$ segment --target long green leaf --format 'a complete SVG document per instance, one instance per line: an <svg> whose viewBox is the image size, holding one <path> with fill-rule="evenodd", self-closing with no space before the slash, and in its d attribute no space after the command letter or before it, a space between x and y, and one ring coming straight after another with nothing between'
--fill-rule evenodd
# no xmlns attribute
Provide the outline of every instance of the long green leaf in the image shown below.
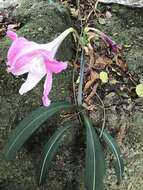
<svg viewBox="0 0 143 190"><path fill-rule="evenodd" d="M85 61L84 58L84 53L83 49L82 49L80 61L80 80L78 90L77 102L80 107L82 105L83 97L83 88L84 74Z"/></svg>
<svg viewBox="0 0 143 190"><path fill-rule="evenodd" d="M86 128L86 139L87 143L86 154L86 171L85 175L86 179L86 184L87 190L100 190L104 189L103 178L104 180L105 170L105 161L104 156L101 145L100 146L99 138L95 131L91 122L87 116L83 115L83 119L84 125Z"/></svg>
<svg viewBox="0 0 143 190"><path fill-rule="evenodd" d="M48 108L44 107L40 107L34 111L30 113L27 117L25 117L13 131L10 136L9 135L8 141L4 148L4 152L3 150L6 159L9 160L10 160L15 156L17 152L26 141L40 126L43 123L54 114L58 112L62 109L73 107L72 105L67 102L61 101L60 102L54 103L50 106Z"/></svg>
<svg viewBox="0 0 143 190"><path fill-rule="evenodd" d="M116 159L115 162L115 171L117 176L118 184L120 184L120 182L121 182L124 169L124 165L121 152L119 147L114 138L108 133L104 130L101 137L102 137L105 142L109 147L110 151L112 152ZM96 129L100 132L102 131L100 129Z"/></svg>
<svg viewBox="0 0 143 190"><path fill-rule="evenodd" d="M53 135L50 139L46 144L43 149L42 155L39 166L38 173L38 180L39 184L42 184L45 180L46 175L47 175L50 164L62 140L62 138L66 130L70 128L73 125L66 125L64 126L63 126L59 128L58 129Z"/></svg>

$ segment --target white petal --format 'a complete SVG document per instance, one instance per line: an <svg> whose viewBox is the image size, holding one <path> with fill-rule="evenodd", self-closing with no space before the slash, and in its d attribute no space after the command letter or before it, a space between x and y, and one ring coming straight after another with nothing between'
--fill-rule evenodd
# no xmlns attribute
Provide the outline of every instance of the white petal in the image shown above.
<svg viewBox="0 0 143 190"><path fill-rule="evenodd" d="M21 89L20 87L19 93L22 95L27 92L34 88L38 83L44 76L46 74L42 73L41 75L36 75L33 73L29 72L28 75L26 82L22 84Z"/></svg>
<svg viewBox="0 0 143 190"><path fill-rule="evenodd" d="M19 92L21 95L29 91L37 85L39 81L43 78L46 73L46 69L45 67L43 58L39 56L35 57L28 65L29 65L29 71L27 79L25 83L23 84L22 85L19 91Z"/></svg>
<svg viewBox="0 0 143 190"><path fill-rule="evenodd" d="M38 75L46 74L46 68L44 62L44 60L42 56L38 56L34 58L33 58L31 62L29 64L29 68L30 72Z"/></svg>
<svg viewBox="0 0 143 190"><path fill-rule="evenodd" d="M53 59L59 47L63 41L67 36L68 34L74 31L74 29L73 28L69 28L67 29L58 36L57 38L50 42L46 44L42 44L40 45L42 49L44 49L50 52L51 52L52 56Z"/></svg>

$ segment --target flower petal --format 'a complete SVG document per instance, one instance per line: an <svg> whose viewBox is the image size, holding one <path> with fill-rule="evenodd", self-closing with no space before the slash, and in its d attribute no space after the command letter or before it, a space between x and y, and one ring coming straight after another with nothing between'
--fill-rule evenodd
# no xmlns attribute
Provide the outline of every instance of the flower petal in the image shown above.
<svg viewBox="0 0 143 190"><path fill-rule="evenodd" d="M22 50L26 48L26 49L31 47L28 47L29 43L27 44L28 41L24 38L19 38L13 42L8 51L7 57L8 61L7 65L11 66L16 58L21 52Z"/></svg>
<svg viewBox="0 0 143 190"><path fill-rule="evenodd" d="M16 76L22 75L29 72L29 68L28 65L24 65L24 66L18 69L13 68L15 69L13 69L8 67L7 70L8 74L10 72L14 75L18 75Z"/></svg>
<svg viewBox="0 0 143 190"><path fill-rule="evenodd" d="M18 65L19 63L17 63L19 59L21 58L23 59L22 55L23 56L27 57L26 56L26 55L34 52L37 52L39 45L37 43L29 41L26 39L22 37L17 38L14 42L13 42L8 51L7 58L8 60L7 65L11 66L15 66L16 62Z"/></svg>
<svg viewBox="0 0 143 190"><path fill-rule="evenodd" d="M46 44L42 44L40 45L42 49L44 49L48 51L49 53L50 51L53 59L59 47L63 41L70 33L74 31L75 30L71 27L67 29L63 32L56 38L52 41Z"/></svg>
<svg viewBox="0 0 143 190"><path fill-rule="evenodd" d="M49 106L51 102L48 97L48 96L50 92L52 87L52 73L50 72L48 72L46 78L44 85L44 90L42 99L44 107L45 106Z"/></svg>
<svg viewBox="0 0 143 190"><path fill-rule="evenodd" d="M55 73L59 73L67 68L67 66L68 66L66 62L59 61L55 60L51 60L47 59L46 63L45 61L46 67L47 70L52 72Z"/></svg>
<svg viewBox="0 0 143 190"><path fill-rule="evenodd" d="M22 95L27 92L29 91L37 85L40 80L44 77L44 74L40 75L36 75L33 73L29 72L28 74L27 81L26 79L25 83L23 83L19 91L20 94Z"/></svg>
<svg viewBox="0 0 143 190"><path fill-rule="evenodd" d="M14 41L15 40L18 38L17 34L15 32L11 31L7 31L7 33L6 33L9 38Z"/></svg>

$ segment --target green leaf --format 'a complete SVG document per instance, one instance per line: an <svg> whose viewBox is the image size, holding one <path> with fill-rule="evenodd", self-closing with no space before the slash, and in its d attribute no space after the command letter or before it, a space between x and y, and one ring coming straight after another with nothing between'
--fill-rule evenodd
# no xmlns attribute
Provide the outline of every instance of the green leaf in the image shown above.
<svg viewBox="0 0 143 190"><path fill-rule="evenodd" d="M86 179L86 184L87 190L100 190L104 189L103 178L104 180L105 170L105 161L104 156L101 145L99 141L99 138L96 133L91 122L87 116L83 115L82 114L83 118L84 125L86 128L86 142L87 146L86 151L86 171L85 175Z"/></svg>
<svg viewBox="0 0 143 190"><path fill-rule="evenodd" d="M120 184L120 182L121 182L124 169L124 165L121 152L120 153L120 149L114 138L108 133L104 130L101 137L109 147L110 151L112 152L116 159L115 162L115 171L117 176L118 184ZM96 129L100 132L101 132L101 129Z"/></svg>
<svg viewBox="0 0 143 190"><path fill-rule="evenodd" d="M78 88L78 91L77 102L80 107L82 105L83 97L83 88L84 76L85 62L84 57L84 53L83 49L82 49L80 61L80 80Z"/></svg>
<svg viewBox="0 0 143 190"><path fill-rule="evenodd" d="M136 87L136 92L139 97L143 97L143 84L138 84Z"/></svg>
<svg viewBox="0 0 143 190"><path fill-rule="evenodd" d="M50 164L53 158L54 157L59 146L62 141L63 136L66 130L70 128L73 125L67 125L63 126L59 128L58 129L53 135L43 148L42 155L39 166L38 173L38 180L39 184L42 184L45 180L46 175L47 175Z"/></svg>
<svg viewBox="0 0 143 190"><path fill-rule="evenodd" d="M62 109L73 107L72 105L67 102L63 101L58 102L52 104L48 107L40 107L34 111L30 113L27 117L25 117L13 131L9 137L8 140L7 144L5 146L3 151L6 159L9 160L10 160L15 156L17 152L26 141L40 126L43 123L54 114L58 112Z"/></svg>

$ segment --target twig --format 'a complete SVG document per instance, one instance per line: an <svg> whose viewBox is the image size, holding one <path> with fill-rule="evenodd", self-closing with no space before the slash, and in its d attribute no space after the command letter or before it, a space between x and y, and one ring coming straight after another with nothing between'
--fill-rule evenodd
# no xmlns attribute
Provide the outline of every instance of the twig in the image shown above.
<svg viewBox="0 0 143 190"><path fill-rule="evenodd" d="M97 18L96 9L97 11L97 6L99 2L99 0L96 0L94 7L92 5L92 9L87 16L86 21L85 20L86 24L87 24L90 17L93 12L94 12Z"/></svg>
<svg viewBox="0 0 143 190"><path fill-rule="evenodd" d="M85 112L85 110L80 110L82 111L79 111L67 118L63 120L60 124L62 124L75 117L76 116L77 116L81 113Z"/></svg>
<svg viewBox="0 0 143 190"><path fill-rule="evenodd" d="M98 7L99 0L96 0L95 6L94 7L94 11L98 10L97 9L97 5Z"/></svg>
<svg viewBox="0 0 143 190"><path fill-rule="evenodd" d="M88 103L91 98L95 95L96 95L96 91L98 86L98 83L96 83L93 88L91 92L87 97L85 101ZM94 81L96 80L92 81L92 84Z"/></svg>

